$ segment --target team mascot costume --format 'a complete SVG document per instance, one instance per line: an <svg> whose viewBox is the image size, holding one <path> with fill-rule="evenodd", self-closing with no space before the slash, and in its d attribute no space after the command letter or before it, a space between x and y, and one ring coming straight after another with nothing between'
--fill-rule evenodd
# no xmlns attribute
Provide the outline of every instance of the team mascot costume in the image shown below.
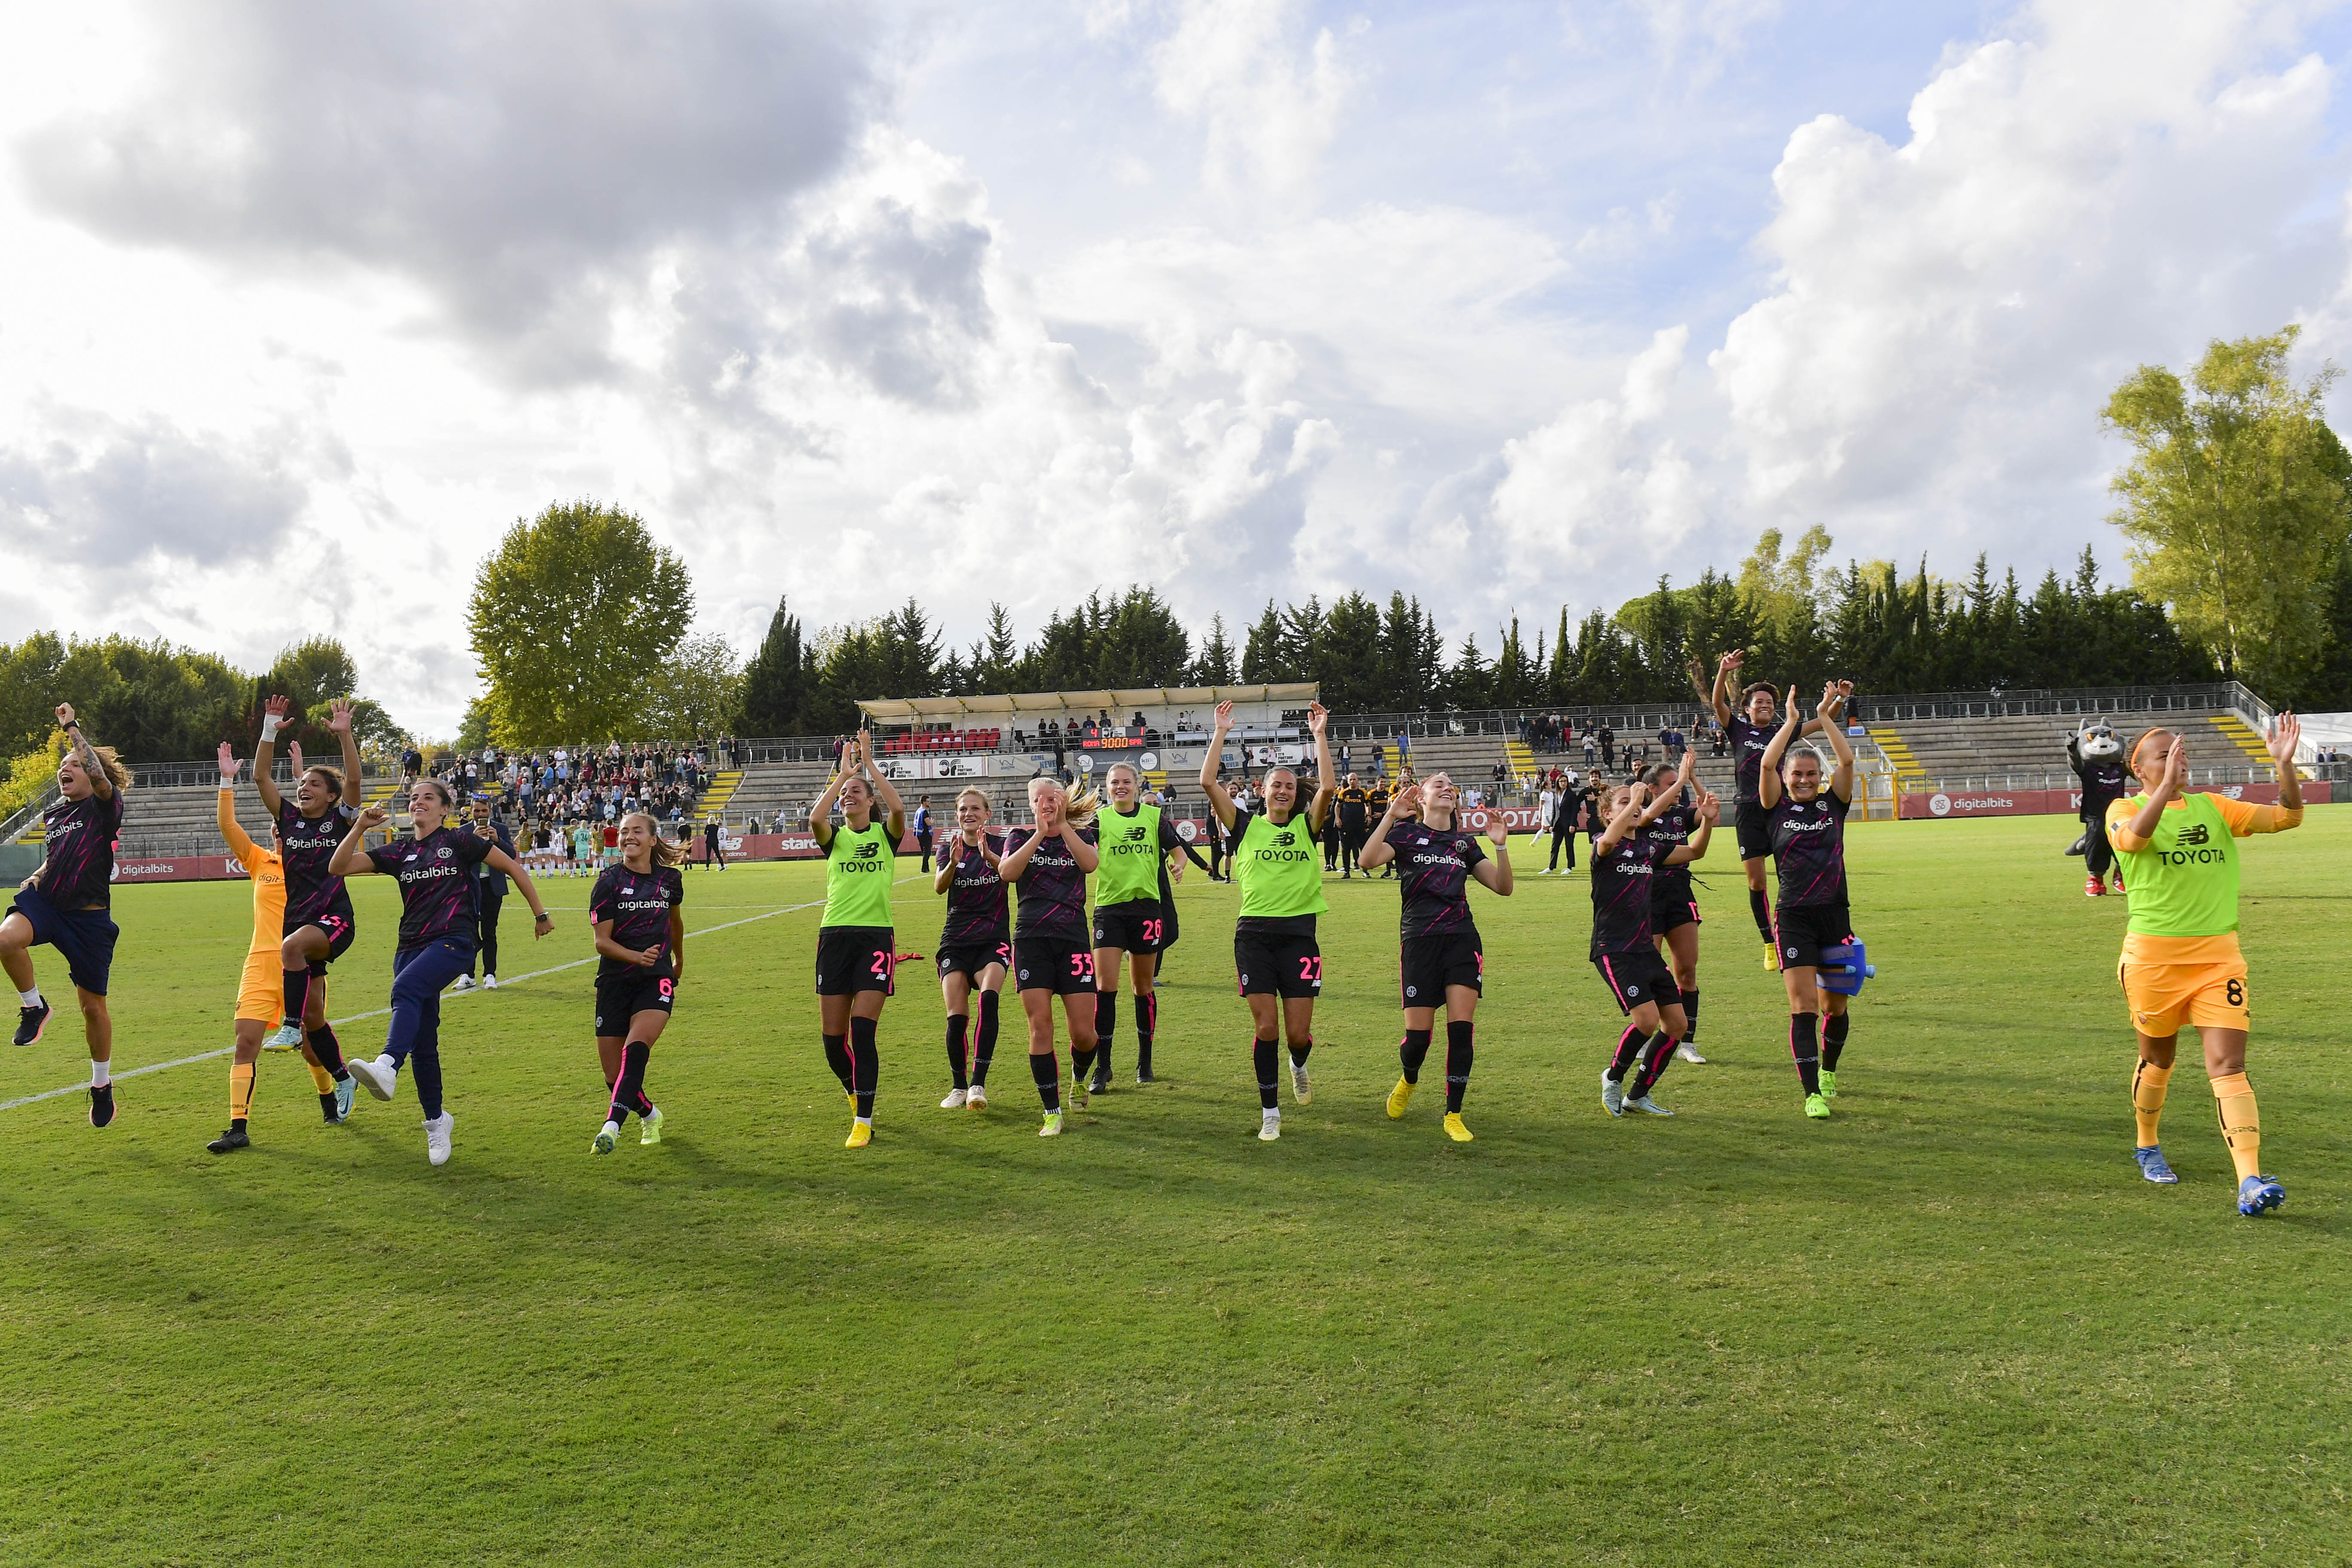
<svg viewBox="0 0 2352 1568"><path fill-rule="evenodd" d="M2086 861L2085 897L2100 897L2108 892L2108 877L2116 858L2105 834L2105 818L2108 804L2129 795L2134 787L2122 744L2108 723L2094 720L2068 740L2068 763L2080 780L2081 805L2078 814L2084 826L2084 835L2068 852L2084 855ZM2119 868L2114 871L2114 890L2126 890Z"/></svg>

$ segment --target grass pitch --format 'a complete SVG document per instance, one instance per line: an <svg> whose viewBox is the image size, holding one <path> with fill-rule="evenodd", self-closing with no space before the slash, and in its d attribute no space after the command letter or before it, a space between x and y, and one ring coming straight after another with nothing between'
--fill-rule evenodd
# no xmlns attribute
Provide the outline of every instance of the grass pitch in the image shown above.
<svg viewBox="0 0 2352 1568"><path fill-rule="evenodd" d="M669 1117L664 1146L589 1154L603 1107L584 965L444 1004L455 1159L429 1169L412 1089L326 1129L297 1058L264 1057L249 1152L204 1152L226 1121L226 1058L123 1080L116 1126L93 1132L78 1093L0 1112L0 1563L2333 1563L2352 1560L2352 1308L2342 964L2352 812L2319 807L2298 835L2249 846L2245 919L2257 1026L2250 1065L2284 1210L2243 1221L2196 1053L2184 1048L2164 1139L2181 1185L2147 1185L2129 1160L2131 1039L2113 975L2124 904L2085 901L2063 818L1854 827L1855 910L1881 975L1860 1001L1832 1121L1807 1122L1727 841L1706 869L1701 1068L1677 1063L1658 1091L1675 1119L1608 1119L1595 1081L1621 1025L1589 963L1586 879L1526 878L1510 901L1475 895L1489 964L1465 1147L1441 1134L1441 1070L1401 1124L1381 1107L1395 1071L1394 884L1332 886L1313 1100L1262 1146L1229 949L1233 890L1192 879L1164 980L1158 1087L1099 1098L1060 1141L1041 1141L1013 1003L987 1113L945 1112L940 1000L920 965L886 1012L877 1142L856 1154L815 1037L813 907L700 937L648 1086ZM122 889L117 1070L223 1046L250 918L243 884ZM692 929L816 899L813 868L688 874ZM332 982L337 1017L385 1005L393 889L357 881L362 937ZM508 905L509 975L587 956L583 880L552 881L559 936L534 945L519 900ZM0 1057L0 1100L76 1082L84 1072L78 1019L62 1015L40 1046ZM939 903L916 881L898 888L901 946L933 950ZM69 996L54 954L39 950L44 986ZM381 1037L373 1019L342 1028L349 1049ZM1132 1004L1117 1048L1131 1077Z"/></svg>

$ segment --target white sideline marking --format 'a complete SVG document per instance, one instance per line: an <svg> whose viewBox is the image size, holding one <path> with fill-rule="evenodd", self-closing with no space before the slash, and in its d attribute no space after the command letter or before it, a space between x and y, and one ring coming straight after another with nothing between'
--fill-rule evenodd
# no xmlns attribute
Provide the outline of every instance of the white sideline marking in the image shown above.
<svg viewBox="0 0 2352 1568"><path fill-rule="evenodd" d="M213 1059L234 1053L234 1046L130 1069L111 1076L113 1081ZM758 914L688 932L688 937L698 937L788 913L820 907L826 900L817 900ZM0 1111L88 1090L89 1085L85 1082L0 1102ZM599 961L598 956L593 956L499 981L501 989L528 980L562 973ZM332 1027L388 1015L393 1010L387 1006L327 1021ZM463 992L443 992L444 1000L483 994L480 987ZM893 887L920 879L923 873L895 879Z"/></svg>

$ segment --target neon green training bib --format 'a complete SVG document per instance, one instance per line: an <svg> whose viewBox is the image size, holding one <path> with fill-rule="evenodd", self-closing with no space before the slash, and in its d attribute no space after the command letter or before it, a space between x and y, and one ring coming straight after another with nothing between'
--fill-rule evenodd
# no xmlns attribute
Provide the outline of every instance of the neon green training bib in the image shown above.
<svg viewBox="0 0 2352 1568"><path fill-rule="evenodd" d="M835 828L827 848L827 895L820 922L821 927L892 928L891 896L896 860L884 822L877 820L862 830L853 830L845 824Z"/></svg>

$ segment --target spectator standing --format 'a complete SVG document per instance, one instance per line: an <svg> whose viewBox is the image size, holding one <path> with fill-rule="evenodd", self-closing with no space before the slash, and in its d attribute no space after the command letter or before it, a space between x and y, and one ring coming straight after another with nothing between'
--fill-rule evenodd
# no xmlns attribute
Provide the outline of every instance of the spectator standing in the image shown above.
<svg viewBox="0 0 2352 1568"><path fill-rule="evenodd" d="M468 868L478 881L476 908L478 952L469 962L467 971L457 978L453 990L472 990L476 984L473 972L477 961L480 964L483 989L497 989L498 929L502 901L508 890L508 878L485 861ZM515 855L515 841L506 823L494 815L488 795L478 793L471 797L469 831L505 852L511 860Z"/></svg>

